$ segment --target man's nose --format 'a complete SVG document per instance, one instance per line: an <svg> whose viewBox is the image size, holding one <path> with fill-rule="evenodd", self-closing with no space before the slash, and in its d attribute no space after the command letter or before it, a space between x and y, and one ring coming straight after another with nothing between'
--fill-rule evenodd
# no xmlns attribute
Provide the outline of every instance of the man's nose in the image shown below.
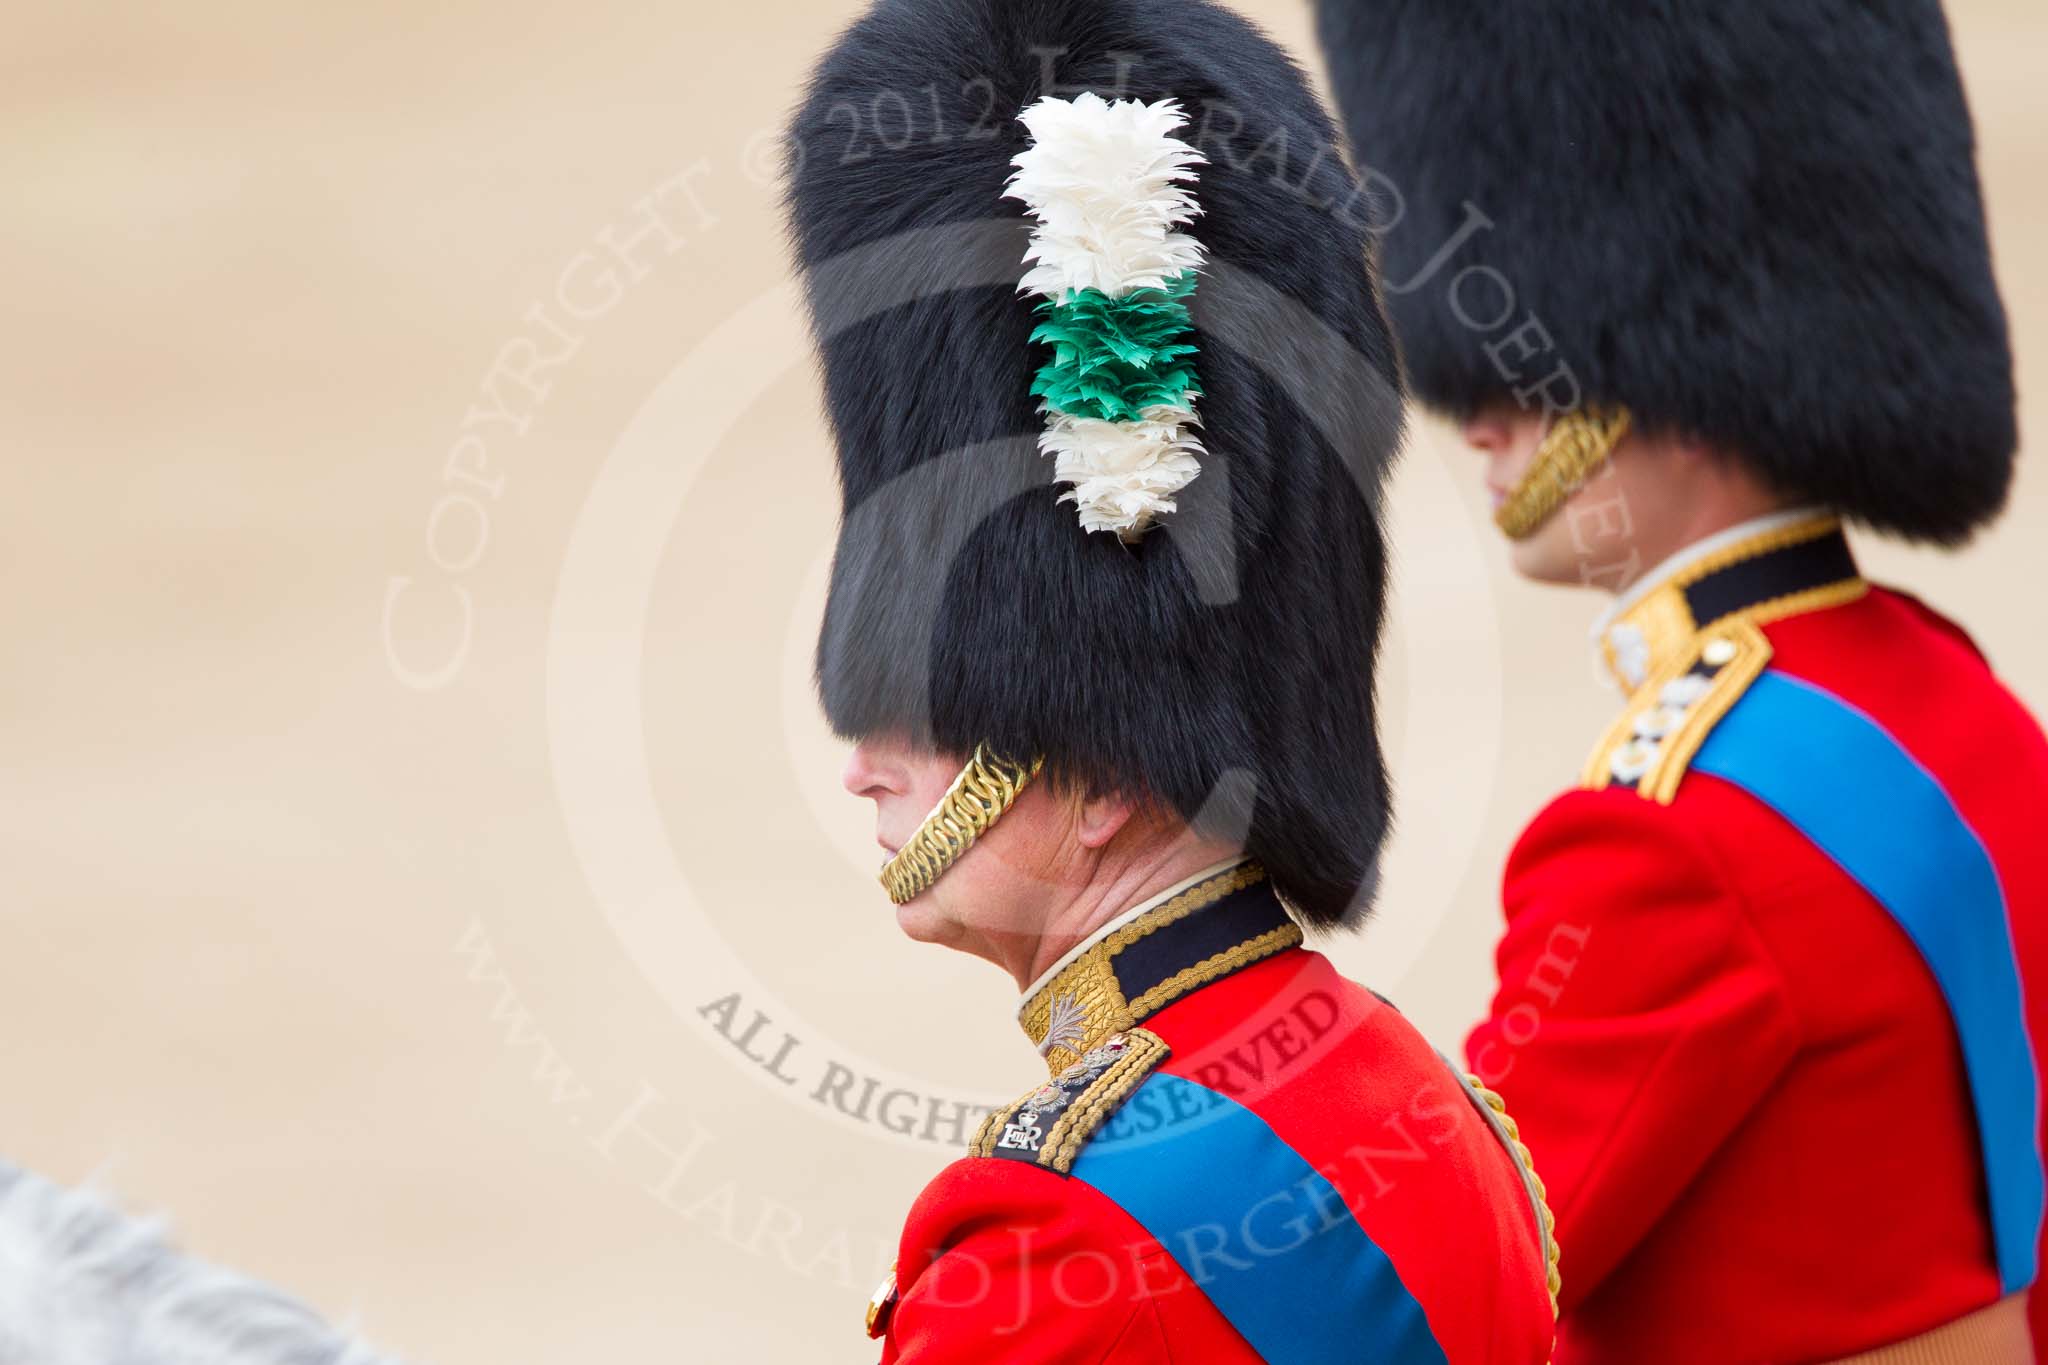
<svg viewBox="0 0 2048 1365"><path fill-rule="evenodd" d="M1510 446L1510 434L1507 422L1496 415L1481 415L1466 420L1461 427L1461 434L1468 445L1482 454L1495 455L1505 452Z"/></svg>
<svg viewBox="0 0 2048 1365"><path fill-rule="evenodd" d="M854 748L842 772L842 782L846 790L857 797L873 799L892 794L901 795L908 790L903 766L893 762L877 747L864 742Z"/></svg>

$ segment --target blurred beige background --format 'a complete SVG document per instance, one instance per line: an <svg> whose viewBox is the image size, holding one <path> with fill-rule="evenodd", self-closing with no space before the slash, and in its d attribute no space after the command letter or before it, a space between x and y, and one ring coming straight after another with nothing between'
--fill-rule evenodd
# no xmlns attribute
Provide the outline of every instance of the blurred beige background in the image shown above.
<svg viewBox="0 0 2048 1365"><path fill-rule="evenodd" d="M902 942L875 886L868 813L836 788L840 752L813 715L804 670L835 507L818 401L780 250L768 138L851 0L710 6L436 4L293 7L224 0L193 6L46 5L12 12L0 76L0 259L5 673L0 673L0 990L7 1026L0 1152L69 1182L96 1174L136 1207L167 1209L196 1251L281 1282L418 1362L872 1359L858 1320L910 1198L946 1157L943 1134L885 1132L882 1096L1005 1098L1035 1079L995 969ZM1518 825L1571 777L1611 706L1583 648L1594 599L1514 583L1487 532L1474 469L1438 427L1419 425L1394 500L1400 579L1386 700L1405 804L1378 928L1335 951L1451 1047L1485 1000L1499 863ZM2026 393L2047 390L2048 11L2033 0L1952 0ZM1865 542L1867 564L1963 618L2036 710L2047 708L2048 477L2028 461L2002 527L1957 559ZM1285 44L1313 56L1300 0L1243 0ZM865 1122L812 1098L838 1067L849 1105L875 1080Z"/></svg>

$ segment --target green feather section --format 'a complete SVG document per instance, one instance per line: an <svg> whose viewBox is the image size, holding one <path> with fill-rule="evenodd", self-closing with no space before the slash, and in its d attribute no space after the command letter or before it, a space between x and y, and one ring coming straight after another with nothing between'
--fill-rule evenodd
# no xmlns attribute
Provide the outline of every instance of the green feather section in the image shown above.
<svg viewBox="0 0 2048 1365"><path fill-rule="evenodd" d="M1039 304L1037 311L1042 318L1029 339L1052 346L1054 357L1039 370L1030 391L1062 415L1118 422L1136 420L1150 407L1186 408L1200 391L1194 365L1191 320L1186 301L1196 286L1192 271L1174 275L1163 289L1141 288L1114 298L1094 289L1070 291L1060 299Z"/></svg>

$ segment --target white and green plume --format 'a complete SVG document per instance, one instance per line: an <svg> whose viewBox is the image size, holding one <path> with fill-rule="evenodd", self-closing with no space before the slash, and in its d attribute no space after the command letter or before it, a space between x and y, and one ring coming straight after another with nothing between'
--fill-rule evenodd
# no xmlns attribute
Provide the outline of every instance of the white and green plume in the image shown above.
<svg viewBox="0 0 2048 1365"><path fill-rule="evenodd" d="M1053 347L1031 386L1047 420L1039 449L1054 456L1056 480L1071 487L1061 500L1076 503L1084 531L1112 531L1133 540L1159 515L1175 510L1174 496L1198 475L1203 448L1192 434L1198 393L1188 301L1204 258L1201 244L1181 229L1200 212L1191 186L1205 157L1172 134L1187 122L1175 101L1108 100L1086 92L1071 100L1045 96L1020 115L1033 143L1015 158L1005 197L1021 200L1035 220L1021 288L1042 298L1032 340Z"/></svg>

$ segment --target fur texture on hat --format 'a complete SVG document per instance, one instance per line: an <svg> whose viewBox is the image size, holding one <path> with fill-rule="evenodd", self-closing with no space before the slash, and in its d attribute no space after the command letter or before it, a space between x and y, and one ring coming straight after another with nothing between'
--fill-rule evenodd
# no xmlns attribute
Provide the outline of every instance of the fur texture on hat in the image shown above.
<svg viewBox="0 0 2048 1365"><path fill-rule="evenodd" d="M1382 190L1387 296L1412 383L1428 403L1457 415L1520 390L1529 405L1583 399L1626 404L1643 426L1687 433L1739 454L1782 490L1907 537L1957 543L1998 513L2009 486L2017 431L2007 325L1992 273L1969 118L1940 4L1923 0L1319 0L1319 30L1356 160ZM1575 379L1531 390L1563 363Z"/></svg>
<svg viewBox="0 0 2048 1365"><path fill-rule="evenodd" d="M829 721L849 738L894 732L960 754L982 741L1015 758L1043 755L1051 780L1146 798L1244 843L1308 920L1330 925L1363 907L1388 821L1387 782L1374 720L1373 674L1386 570L1378 498L1402 433L1397 364L1367 266L1365 200L1336 150L1334 130L1299 70L1252 25L1208 0L880 0L823 57L789 132L789 217L819 345L845 510L816 663ZM1049 349L1031 342L1034 300L1019 293L1031 225L1004 189L1028 136L1017 116L1044 94L1177 102L1188 118L1182 136L1206 157L1192 186L1204 263L1192 299L1202 470L1136 543L1082 531L1036 441L1046 422L1031 384Z"/></svg>

